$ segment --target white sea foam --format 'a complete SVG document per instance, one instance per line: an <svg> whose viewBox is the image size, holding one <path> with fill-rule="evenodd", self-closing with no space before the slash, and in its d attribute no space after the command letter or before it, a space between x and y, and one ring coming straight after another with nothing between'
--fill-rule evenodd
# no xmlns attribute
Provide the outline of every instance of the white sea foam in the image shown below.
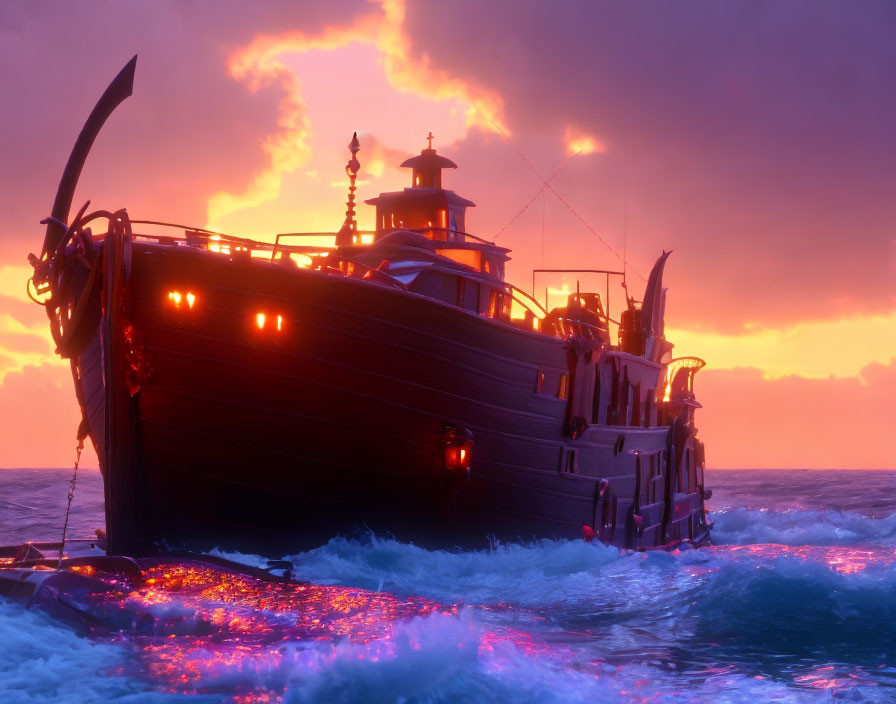
<svg viewBox="0 0 896 704"><path fill-rule="evenodd" d="M874 542L896 543L896 514L883 518L872 518L855 512L812 509L760 509L732 508L711 514L713 522L712 539L715 544L732 544L743 545L759 543L775 543L794 546L803 545L854 545Z"/></svg>
<svg viewBox="0 0 896 704"><path fill-rule="evenodd" d="M0 600L0 700L5 704L107 702L126 702L130 704L148 704L152 702L177 701L172 697L148 690L150 684L118 674L119 668L126 671L131 663L128 652L117 645L95 642L80 636L41 613L27 610L20 606Z"/></svg>

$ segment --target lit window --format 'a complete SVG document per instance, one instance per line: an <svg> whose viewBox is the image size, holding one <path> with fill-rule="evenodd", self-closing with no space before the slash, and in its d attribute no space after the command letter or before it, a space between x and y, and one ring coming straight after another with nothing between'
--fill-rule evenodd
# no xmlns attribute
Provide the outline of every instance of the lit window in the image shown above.
<svg viewBox="0 0 896 704"><path fill-rule="evenodd" d="M568 396L568 375L562 374L560 378L557 396L560 400L567 400Z"/></svg>
<svg viewBox="0 0 896 704"><path fill-rule="evenodd" d="M259 329L264 329L266 322L266 315L263 313L258 313L256 316L256 323Z"/></svg>
<svg viewBox="0 0 896 704"><path fill-rule="evenodd" d="M277 317L276 328L278 331L282 330L283 320L282 315L278 315Z"/></svg>
<svg viewBox="0 0 896 704"><path fill-rule="evenodd" d="M192 292L188 292L186 295L186 300L189 308L193 308L196 301L196 297Z"/></svg>
<svg viewBox="0 0 896 704"><path fill-rule="evenodd" d="M489 298L488 317L493 318L498 317L503 307L503 296L495 290L491 290Z"/></svg>
<svg viewBox="0 0 896 704"><path fill-rule="evenodd" d="M176 307L180 306L182 299L182 294L178 291L172 291L168 293L168 300L172 302Z"/></svg>
<svg viewBox="0 0 896 704"><path fill-rule="evenodd" d="M536 393L542 393L544 388L545 378L545 373L543 370L539 369L537 373L536 384Z"/></svg>
<svg viewBox="0 0 896 704"><path fill-rule="evenodd" d="M371 244L374 240L374 234L362 234L360 237L361 244Z"/></svg>

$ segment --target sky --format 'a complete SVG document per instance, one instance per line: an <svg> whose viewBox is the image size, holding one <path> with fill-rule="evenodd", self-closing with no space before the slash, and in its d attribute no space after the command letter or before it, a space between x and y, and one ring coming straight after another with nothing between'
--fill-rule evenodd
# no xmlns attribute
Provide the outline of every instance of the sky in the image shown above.
<svg viewBox="0 0 896 704"><path fill-rule="evenodd" d="M84 120L106 85L131 56L139 54L134 94L113 115L94 146L74 200L111 210L126 206L132 218L163 219L264 239L278 232L336 230L344 217L346 145L356 129L361 139L359 199L409 185L399 162L421 149L430 130L436 147L461 167L446 174L445 185L478 204L467 216L467 230L513 249L507 278L528 289L533 267L627 268L630 291L639 298L651 265L663 250L674 250L666 266L667 334L678 355L700 355L708 365L696 378L699 436L706 442L708 466L719 468L896 468L893 401L896 396L896 63L896 4L885 1L776 0L653 2L442 2L411 0L268 2L141 0L74 3L8 0L0 5L0 346L0 467L71 465L79 416L67 364L54 355L43 311L24 297L28 252L38 252L62 167ZM372 226L371 208L360 206L360 227Z"/></svg>

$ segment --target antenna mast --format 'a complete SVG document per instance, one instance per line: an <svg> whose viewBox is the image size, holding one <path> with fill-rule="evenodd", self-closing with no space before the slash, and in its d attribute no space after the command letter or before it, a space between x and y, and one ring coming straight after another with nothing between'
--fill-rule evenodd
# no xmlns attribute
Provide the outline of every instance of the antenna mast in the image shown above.
<svg viewBox="0 0 896 704"><path fill-rule="evenodd" d="M336 237L336 246L343 246L355 244L357 240L357 224L355 218L355 202L356 180L357 174L360 168L360 163L355 156L361 147L355 131L348 147L351 153L351 159L346 163L345 171L349 178L349 184L346 215L344 223Z"/></svg>
<svg viewBox="0 0 896 704"><path fill-rule="evenodd" d="M628 300L627 279L627 227L628 219L627 204L628 182L628 154L627 137L624 141L624 221L623 244L623 271L622 286L625 292L626 297Z"/></svg>

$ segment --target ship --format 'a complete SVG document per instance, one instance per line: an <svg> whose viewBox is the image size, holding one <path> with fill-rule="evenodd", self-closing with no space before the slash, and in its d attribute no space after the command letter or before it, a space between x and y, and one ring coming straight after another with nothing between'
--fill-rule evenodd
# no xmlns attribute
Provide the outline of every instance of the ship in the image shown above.
<svg viewBox="0 0 896 704"><path fill-rule="evenodd" d="M470 201L443 186L443 174L458 166L429 144L401 165L409 169L410 187L366 200L375 211L375 230L359 230L355 203L360 147L356 134L348 147L346 215L325 246L299 232L263 239L236 237L201 228L131 218L126 209L71 212L75 187L94 140L115 108L132 93L136 56L109 85L80 132L61 178L39 255L28 256L34 270L28 291L46 310L57 353L70 362L74 390L82 415L78 438L93 443L105 484L105 548L109 555L148 556L173 548L269 551L308 547L361 530L433 547L486 546L497 541L583 538L634 550L705 542L709 536L702 441L696 437L694 377L704 363L696 357L674 358L664 331L666 292L661 281L669 252L663 252L650 272L641 301L629 296L623 270L535 270L530 294L504 280L510 250L466 231ZM535 299L535 276L559 275L600 281L599 290L572 289L558 307ZM612 318L609 286L622 282L625 306Z"/></svg>

